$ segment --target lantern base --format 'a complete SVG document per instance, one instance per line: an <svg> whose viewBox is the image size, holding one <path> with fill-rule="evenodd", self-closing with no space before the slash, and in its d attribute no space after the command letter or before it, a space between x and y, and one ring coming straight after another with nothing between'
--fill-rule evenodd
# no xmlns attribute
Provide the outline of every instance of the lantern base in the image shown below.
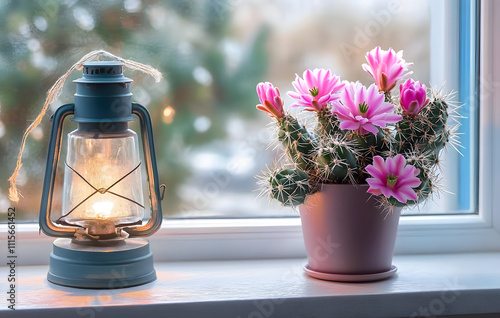
<svg viewBox="0 0 500 318"><path fill-rule="evenodd" d="M113 246L102 246L75 244L72 239L60 238L53 242L53 251L50 256L50 265L47 279L52 283L65 286L81 288L106 289L122 288L140 285L154 281L157 277L153 264L153 256L150 250L148 239L126 239L124 244Z"/></svg>

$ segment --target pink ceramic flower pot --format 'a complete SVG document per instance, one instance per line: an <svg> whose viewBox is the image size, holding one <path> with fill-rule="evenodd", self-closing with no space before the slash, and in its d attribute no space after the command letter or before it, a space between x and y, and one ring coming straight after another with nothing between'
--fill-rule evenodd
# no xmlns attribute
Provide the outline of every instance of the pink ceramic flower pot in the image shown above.
<svg viewBox="0 0 500 318"><path fill-rule="evenodd" d="M308 264L305 269L309 275L319 278L343 281L364 281L380 279L391 276L395 271L395 267L391 266L401 209L396 207L392 213L388 213L381 208L376 198L367 192L368 185L323 184L321 191L309 196L305 203L300 206L300 211L303 233L308 260Z"/></svg>

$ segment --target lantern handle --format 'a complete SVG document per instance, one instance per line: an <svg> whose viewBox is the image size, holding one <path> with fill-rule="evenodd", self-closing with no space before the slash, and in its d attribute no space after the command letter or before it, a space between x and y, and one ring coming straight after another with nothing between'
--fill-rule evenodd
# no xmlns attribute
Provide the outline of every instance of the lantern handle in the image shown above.
<svg viewBox="0 0 500 318"><path fill-rule="evenodd" d="M52 206L53 192L60 152L63 129L63 121L68 116L74 114L75 105L72 103L60 106L51 117L52 125L48 149L47 159L42 194L39 217L39 224L42 231L47 235L55 237L73 237L76 231L76 228L56 226L51 219L50 214Z"/></svg>
<svg viewBox="0 0 500 318"><path fill-rule="evenodd" d="M144 236L149 236L156 232L161 226L163 216L162 215L160 188L154 143L153 138L153 131L150 114L145 107L137 103L132 103L132 112L139 118L140 122L141 134L144 156L146 174L147 178L149 198L151 210L151 216L147 224L141 226L124 228L123 230L127 232L131 237Z"/></svg>

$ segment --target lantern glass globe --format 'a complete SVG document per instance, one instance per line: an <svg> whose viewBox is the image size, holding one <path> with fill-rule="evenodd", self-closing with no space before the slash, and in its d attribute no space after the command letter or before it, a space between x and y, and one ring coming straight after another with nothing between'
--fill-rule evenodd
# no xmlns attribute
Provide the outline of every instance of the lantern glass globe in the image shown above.
<svg viewBox="0 0 500 318"><path fill-rule="evenodd" d="M86 228L93 224L101 222L115 226L129 226L141 221L144 215L144 201L142 187L142 179L137 134L128 128L118 132L104 132L98 129L92 129L81 124L79 128L68 135L68 147L65 165L62 213L60 220L64 223L76 225Z"/></svg>

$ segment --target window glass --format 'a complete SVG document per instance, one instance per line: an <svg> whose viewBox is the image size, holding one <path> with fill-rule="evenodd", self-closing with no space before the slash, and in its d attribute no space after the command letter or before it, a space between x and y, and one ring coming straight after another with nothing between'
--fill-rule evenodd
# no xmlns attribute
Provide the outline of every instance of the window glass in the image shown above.
<svg viewBox="0 0 500 318"><path fill-rule="evenodd" d="M258 99L255 89L257 82L270 81L279 87L287 105L292 102L285 92L293 89L291 82L307 68L328 68L345 80L372 84L372 77L361 69L365 53L378 45L385 49L404 50L404 60L414 63L412 78L428 84L431 79L431 5L429 0L408 1L364 0L337 1L243 0L180 1L172 0L76 1L12 1L0 0L0 167L0 214L0 220L5 218L9 205L7 180L14 168L16 156L23 132L41 108L46 92L60 75L85 54L94 49L103 48L115 54L154 66L164 73L164 80L157 84L154 80L137 72L126 71L126 76L133 78L132 90L135 101L145 105L152 114L160 178L167 190L163 205L165 215L172 217L232 217L297 216L295 212L276 203L270 204L267 198L258 198L258 188L255 177L279 156L279 151L268 147L274 136L269 117L255 109ZM18 203L19 218L32 221L37 218L50 125L49 115L28 139L18 186L24 198ZM444 192L437 201L444 204L424 206L414 213L436 213L470 211L448 202L457 202L457 197ZM76 71L68 80L57 102L51 105L51 113L61 104L73 101L75 85L70 81L82 76ZM60 208L60 194L63 179L60 167L56 188L54 209ZM452 173L458 173L458 167L451 166Z"/></svg>

